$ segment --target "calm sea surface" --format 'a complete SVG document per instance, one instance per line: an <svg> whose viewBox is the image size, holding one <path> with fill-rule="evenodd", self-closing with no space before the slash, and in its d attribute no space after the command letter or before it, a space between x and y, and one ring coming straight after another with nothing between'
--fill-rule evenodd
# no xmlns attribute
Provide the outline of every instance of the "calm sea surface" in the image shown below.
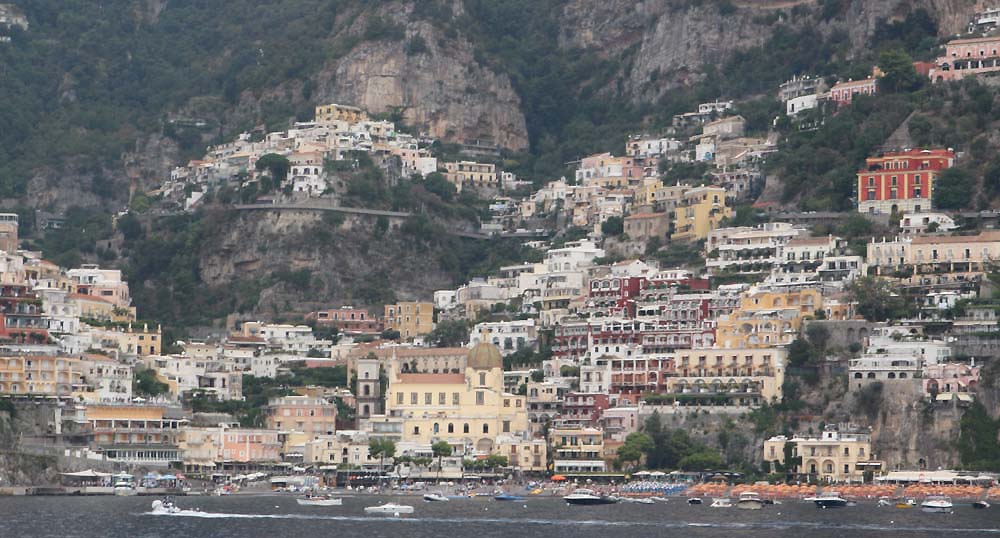
<svg viewBox="0 0 1000 538"><path fill-rule="evenodd" d="M791 501L756 511L689 506L681 498L653 505L629 504L590 507L568 506L557 498L531 498L523 502L498 502L490 500L457 500L429 504L411 496L390 499L416 508L414 515L398 518L363 515L363 507L382 503L386 498L346 497L341 507L300 507L291 496L236 496L226 497L180 497L176 504L185 509L201 509L200 515L150 515L151 497L0 497L0 537L117 538L292 538L297 537L432 538L513 538L543 536L547 538L714 537L772 537L821 538L980 536L1000 535L1000 507L976 511L968 505L956 505L955 514L927 514L915 509L879 508L870 503L842 509L820 510L809 504Z"/></svg>

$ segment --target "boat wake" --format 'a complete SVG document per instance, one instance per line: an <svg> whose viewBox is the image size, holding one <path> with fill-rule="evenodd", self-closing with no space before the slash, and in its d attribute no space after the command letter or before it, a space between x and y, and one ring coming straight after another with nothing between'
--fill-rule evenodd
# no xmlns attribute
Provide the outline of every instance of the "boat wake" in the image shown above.
<svg viewBox="0 0 1000 538"><path fill-rule="evenodd" d="M857 531L871 531L902 534L927 533L1000 534L1000 528L956 528L869 524L832 524L828 522L774 521L745 523L729 522L717 522L649 521L645 522L629 521L547 519L531 518L409 517L380 519L384 522L396 522L410 524L430 523L459 524L523 524L545 526L579 526L647 528L713 528L735 530L759 529L770 530L819 528L828 529L835 528L844 532ZM183 510L175 513L147 512L138 514L171 517L187 517L213 519L278 519L359 522L372 522L373 516L332 516L301 514L252 514L209 512Z"/></svg>

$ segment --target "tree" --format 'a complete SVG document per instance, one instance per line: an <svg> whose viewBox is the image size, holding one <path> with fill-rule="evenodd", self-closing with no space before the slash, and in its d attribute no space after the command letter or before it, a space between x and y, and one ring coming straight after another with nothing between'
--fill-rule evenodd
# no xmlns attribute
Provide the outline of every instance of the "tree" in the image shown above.
<svg viewBox="0 0 1000 538"><path fill-rule="evenodd" d="M141 223L137 217L130 213L126 213L117 220L117 228L126 242L130 242L142 238L144 230Z"/></svg>
<svg viewBox="0 0 1000 538"><path fill-rule="evenodd" d="M913 60L906 52L900 49L895 49L882 52L879 58L879 67L885 75L878 82L879 90L888 93L908 92L916 89L919 84L920 80L913 66Z"/></svg>
<svg viewBox="0 0 1000 538"><path fill-rule="evenodd" d="M153 397L169 392L169 386L158 379L156 375L156 371L152 369L144 369L137 372L134 377L133 384L133 391L138 394Z"/></svg>
<svg viewBox="0 0 1000 538"><path fill-rule="evenodd" d="M962 209L969 208L972 200L972 196L975 191L975 180L971 173L965 169L953 167L942 171L934 182L934 207L940 209Z"/></svg>
<svg viewBox="0 0 1000 538"><path fill-rule="evenodd" d="M704 471L722 468L722 461L721 457L716 451L708 449L704 449L688 455L682 458L678 464L681 469L687 471Z"/></svg>
<svg viewBox="0 0 1000 538"><path fill-rule="evenodd" d="M378 457L380 460L380 472L384 472L384 462L385 458L392 458L395 456L396 446L392 440L383 438L373 438L369 440L369 453L371 457Z"/></svg>
<svg viewBox="0 0 1000 538"><path fill-rule="evenodd" d="M439 482L442 463L442 457L451 456L453 449L449 443L443 440L441 440L432 444L431 448L434 456L438 459L437 479Z"/></svg>
<svg viewBox="0 0 1000 538"><path fill-rule="evenodd" d="M457 193L456 187L446 179L444 175L438 172L432 172L425 177L424 182L424 188L428 191L436 195L446 202L452 202Z"/></svg>
<svg viewBox="0 0 1000 538"><path fill-rule="evenodd" d="M601 224L601 231L606 236L620 236L624 231L624 223L622 217L614 216L610 217Z"/></svg>
<svg viewBox="0 0 1000 538"><path fill-rule="evenodd" d="M644 454L655 448L655 443L652 437L648 433L642 432L634 432L627 436L622 446L618 450L617 455L620 466L630 462L638 464Z"/></svg>
<svg viewBox="0 0 1000 538"><path fill-rule="evenodd" d="M432 332L427 336L427 341L438 347L458 347L465 343L468 339L469 334L468 325L464 320L448 320L439 322Z"/></svg>
<svg viewBox="0 0 1000 538"><path fill-rule="evenodd" d="M913 307L904 296L900 295L896 287L886 280L876 277L868 276L857 279L850 285L849 292L852 300L857 302L857 312L870 321L885 321L889 319L897 319L907 317L913 313Z"/></svg>
<svg viewBox="0 0 1000 538"><path fill-rule="evenodd" d="M402 337L398 330L390 329L385 329L380 335L382 339L387 340L398 340Z"/></svg>
<svg viewBox="0 0 1000 538"><path fill-rule="evenodd" d="M544 381L544 372L541 370L532 370L530 375L531 381L536 383Z"/></svg>
<svg viewBox="0 0 1000 538"><path fill-rule="evenodd" d="M267 169L272 179L277 186L285 180L290 169L290 162L285 156L273 153L269 153L261 156L256 162L255 167L258 171Z"/></svg>

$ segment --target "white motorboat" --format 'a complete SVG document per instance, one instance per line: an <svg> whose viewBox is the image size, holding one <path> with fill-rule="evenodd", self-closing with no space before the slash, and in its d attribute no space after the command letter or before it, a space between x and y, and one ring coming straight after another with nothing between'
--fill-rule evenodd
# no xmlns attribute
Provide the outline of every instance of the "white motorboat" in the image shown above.
<svg viewBox="0 0 1000 538"><path fill-rule="evenodd" d="M748 510L759 510L763 508L764 503L759 494L751 491L747 491L740 494L737 504L737 508Z"/></svg>
<svg viewBox="0 0 1000 538"><path fill-rule="evenodd" d="M655 504L655 501L651 498L645 498L623 497L618 497L619 501L626 503L639 504Z"/></svg>
<svg viewBox="0 0 1000 538"><path fill-rule="evenodd" d="M710 506L710 507L715 508L730 508L733 506L732 502L730 498L714 498Z"/></svg>
<svg viewBox="0 0 1000 538"><path fill-rule="evenodd" d="M845 507L849 504L847 500L840 496L839 492L831 491L829 492L825 492L819 495L805 498L806 502L813 502L818 508L834 508Z"/></svg>
<svg viewBox="0 0 1000 538"><path fill-rule="evenodd" d="M305 506L341 506L343 502L341 498L335 498L324 495L306 495L308 496L296 498L296 502L300 505Z"/></svg>
<svg viewBox="0 0 1000 538"><path fill-rule="evenodd" d="M428 492L423 495L423 500L430 502L444 502L449 501L449 498L441 493L433 492Z"/></svg>
<svg viewBox="0 0 1000 538"><path fill-rule="evenodd" d="M954 506L950 498L943 496L928 496L920 505L922 511L930 513L952 513Z"/></svg>
<svg viewBox="0 0 1000 538"><path fill-rule="evenodd" d="M580 488L575 490L570 494L563 497L566 503L574 505L594 505L613 504L619 501L617 498L599 494L589 489Z"/></svg>
<svg viewBox="0 0 1000 538"><path fill-rule="evenodd" d="M990 503L985 500L979 500L972 503L972 507L975 509L986 509L991 507Z"/></svg>
<svg viewBox="0 0 1000 538"><path fill-rule="evenodd" d="M371 514L390 515L397 516L405 514L411 514L415 511L412 506L393 503L388 503L380 505L367 507L363 510L367 514Z"/></svg>
<svg viewBox="0 0 1000 538"><path fill-rule="evenodd" d="M159 500L159 499L152 502L151 507L153 514L176 514L181 512L181 509L174 504L170 499Z"/></svg>

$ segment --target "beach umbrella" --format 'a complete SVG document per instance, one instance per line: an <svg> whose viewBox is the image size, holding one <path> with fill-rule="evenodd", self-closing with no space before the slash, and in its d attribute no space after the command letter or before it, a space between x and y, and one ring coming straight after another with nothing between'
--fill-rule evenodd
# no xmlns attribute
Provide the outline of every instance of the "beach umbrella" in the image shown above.
<svg viewBox="0 0 1000 538"><path fill-rule="evenodd" d="M551 477L551 480L556 481L564 481L568 479L565 476L561 475L555 475Z"/></svg>

